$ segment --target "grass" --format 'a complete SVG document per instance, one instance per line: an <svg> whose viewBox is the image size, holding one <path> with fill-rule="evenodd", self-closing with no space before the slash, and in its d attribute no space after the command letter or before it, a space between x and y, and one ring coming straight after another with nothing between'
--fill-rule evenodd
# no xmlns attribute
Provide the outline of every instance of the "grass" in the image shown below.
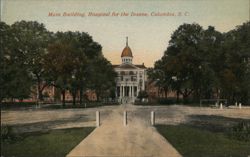
<svg viewBox="0 0 250 157"><path fill-rule="evenodd" d="M172 125L157 125L156 127L159 133L163 135L184 157L247 157L250 153L250 142L239 141L231 139L223 133L217 133L189 126L183 125L174 126Z"/></svg>
<svg viewBox="0 0 250 157"><path fill-rule="evenodd" d="M83 103L82 105L78 104L75 105L75 106L71 103L69 104L67 103L64 108L62 105L63 104L52 104L45 107L43 108L52 109L64 109L79 108L92 108L104 106L115 106L119 105L118 103L110 102L110 103L94 102L90 102L86 103ZM86 107L85 105L86 104Z"/></svg>
<svg viewBox="0 0 250 157"><path fill-rule="evenodd" d="M10 141L2 141L1 139L1 156L7 157L11 156L20 157L55 157L61 157L65 156L81 141L92 132L94 128L90 127L87 127L83 128L74 128L68 129L52 130L48 132L44 133L40 132L32 133L27 133L19 135L19 137L14 140Z"/></svg>
<svg viewBox="0 0 250 157"><path fill-rule="evenodd" d="M36 106L37 103L35 102L1 102L0 105L1 109L5 109L18 108L26 108Z"/></svg>
<svg viewBox="0 0 250 157"><path fill-rule="evenodd" d="M84 103L81 105L78 103L75 105L72 104L72 102L66 102L66 104L63 108L62 104L58 104L54 103L46 104L47 105L41 104L40 106L41 108L50 109L64 109L81 108L92 108L104 106L112 106L119 105L119 103L115 102L88 102ZM20 109L26 109L35 108L37 107L37 103L35 102L12 102L14 103L9 102L7 103L2 103L0 104L1 110L5 110Z"/></svg>

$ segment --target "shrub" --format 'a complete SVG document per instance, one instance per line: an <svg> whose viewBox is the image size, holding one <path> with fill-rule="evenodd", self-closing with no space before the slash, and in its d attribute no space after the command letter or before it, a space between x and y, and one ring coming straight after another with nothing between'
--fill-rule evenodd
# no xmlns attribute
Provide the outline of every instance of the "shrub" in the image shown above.
<svg viewBox="0 0 250 157"><path fill-rule="evenodd" d="M158 100L157 100L159 104L166 104L164 105L176 104L177 103L175 98L158 98Z"/></svg>
<svg viewBox="0 0 250 157"><path fill-rule="evenodd" d="M37 104L35 103L37 102L2 102L0 106L1 106L1 109L7 109L14 108L27 107L31 107Z"/></svg>
<svg viewBox="0 0 250 157"><path fill-rule="evenodd" d="M250 122L245 122L243 121L237 124L237 125L230 129L229 133L229 137L233 139L235 139L241 141L250 141Z"/></svg>
<svg viewBox="0 0 250 157"><path fill-rule="evenodd" d="M1 140L11 140L12 139L14 135L13 134L12 127L7 125L1 125Z"/></svg>

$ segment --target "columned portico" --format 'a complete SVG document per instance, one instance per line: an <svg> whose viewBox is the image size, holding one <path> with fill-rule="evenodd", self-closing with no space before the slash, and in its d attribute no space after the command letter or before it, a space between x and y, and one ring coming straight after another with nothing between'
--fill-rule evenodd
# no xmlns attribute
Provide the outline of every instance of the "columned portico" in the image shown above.
<svg viewBox="0 0 250 157"><path fill-rule="evenodd" d="M134 90L136 89L135 86L117 86L117 89L120 89L116 91L116 95L120 97L135 97L138 95L136 94L135 96L135 93L138 93Z"/></svg>

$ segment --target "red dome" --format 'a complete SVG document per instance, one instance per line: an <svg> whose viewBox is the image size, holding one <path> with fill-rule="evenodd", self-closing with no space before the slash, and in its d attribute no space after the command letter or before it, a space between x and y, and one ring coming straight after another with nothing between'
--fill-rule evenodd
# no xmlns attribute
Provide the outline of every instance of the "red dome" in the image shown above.
<svg viewBox="0 0 250 157"><path fill-rule="evenodd" d="M133 57L132 52L129 46L126 46L123 50L121 56L122 57Z"/></svg>

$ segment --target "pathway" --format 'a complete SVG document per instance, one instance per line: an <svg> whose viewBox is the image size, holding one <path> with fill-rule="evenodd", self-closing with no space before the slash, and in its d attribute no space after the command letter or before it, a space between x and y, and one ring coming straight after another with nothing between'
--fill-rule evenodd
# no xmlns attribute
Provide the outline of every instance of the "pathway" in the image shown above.
<svg viewBox="0 0 250 157"><path fill-rule="evenodd" d="M130 115L129 113L136 109L130 105L128 106L122 106L115 109L113 111L101 124L101 126L97 128L86 138L71 151L66 157L96 157L94 156L102 157L143 157L180 157L181 155L177 152L173 146L168 143L168 141L157 132L154 127L151 126L146 122L136 116L129 119L127 126L123 126L123 111L128 109L128 116Z"/></svg>

